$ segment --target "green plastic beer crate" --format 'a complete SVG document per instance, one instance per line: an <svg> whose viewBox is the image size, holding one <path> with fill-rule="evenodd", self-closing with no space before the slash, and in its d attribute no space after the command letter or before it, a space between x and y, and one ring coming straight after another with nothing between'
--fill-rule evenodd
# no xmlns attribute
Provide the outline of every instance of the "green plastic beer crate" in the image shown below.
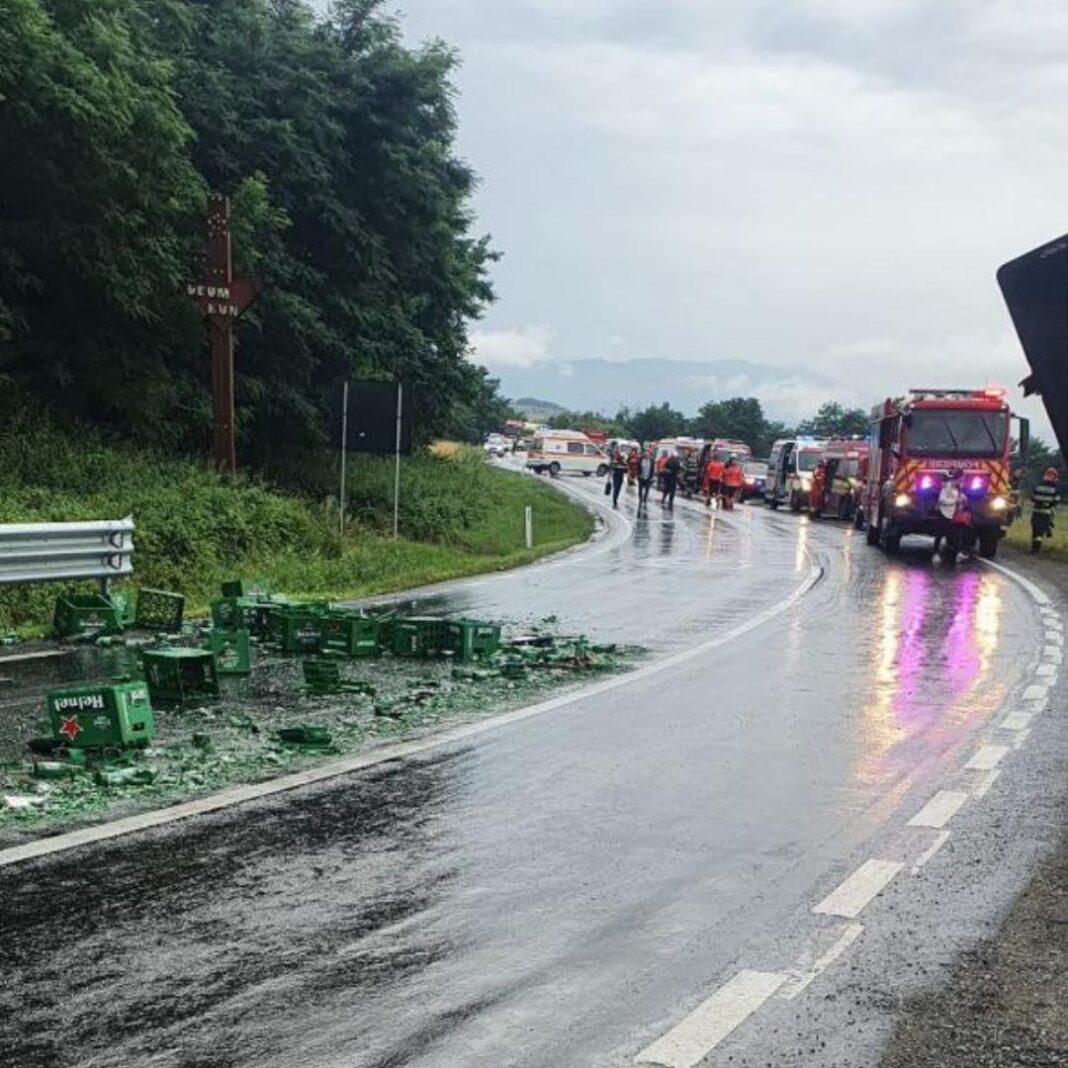
<svg viewBox="0 0 1068 1068"><path fill-rule="evenodd" d="M137 598L135 624L140 629L155 629L173 633L181 629L184 613L185 597L181 594L167 591L145 588L139 588Z"/></svg>
<svg viewBox="0 0 1068 1068"><path fill-rule="evenodd" d="M239 628L235 630L213 629L208 638L208 646L215 657L217 673L221 675L247 675L251 673L251 651L250 634L247 628Z"/></svg>
<svg viewBox="0 0 1068 1068"><path fill-rule="evenodd" d="M406 658L430 658L440 656L450 649L447 621L436 617L409 617L395 620L392 629L392 651L395 656Z"/></svg>
<svg viewBox="0 0 1068 1068"><path fill-rule="evenodd" d="M319 650L321 643L321 627L324 617L321 609L287 605L283 607L275 606L269 614L266 641L287 653L299 653Z"/></svg>
<svg viewBox="0 0 1068 1068"><path fill-rule="evenodd" d="M100 635L120 633L128 623L125 599L98 594L79 594L65 593L57 597L54 610L53 630L56 637L69 637L92 634Z"/></svg>
<svg viewBox="0 0 1068 1068"><path fill-rule="evenodd" d="M118 746L140 747L147 744L155 736L155 724L147 686L141 681L106 684L70 686L54 689L47 694L47 705L54 737L64 745L82 750Z"/></svg>
<svg viewBox="0 0 1068 1068"><path fill-rule="evenodd" d="M174 647L154 650L145 650L142 655L143 664L150 695L153 700L168 703L182 703L213 698L219 695L218 676L214 654L209 650L184 647Z"/></svg>
<svg viewBox="0 0 1068 1068"><path fill-rule="evenodd" d="M500 646L500 626L476 620L461 619L447 622L449 646L457 658L464 661L482 657L491 656L497 652Z"/></svg>
<svg viewBox="0 0 1068 1068"><path fill-rule="evenodd" d="M353 657L373 657L379 654L380 631L381 626L378 620L356 614L345 614L337 613L323 617L319 625L322 651Z"/></svg>

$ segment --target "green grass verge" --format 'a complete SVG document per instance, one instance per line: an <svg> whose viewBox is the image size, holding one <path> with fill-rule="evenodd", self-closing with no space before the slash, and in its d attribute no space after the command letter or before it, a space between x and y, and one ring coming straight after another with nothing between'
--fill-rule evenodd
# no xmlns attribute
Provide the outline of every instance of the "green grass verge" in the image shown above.
<svg viewBox="0 0 1068 1068"><path fill-rule="evenodd" d="M301 457L302 485L291 493L248 478L224 479L200 464L105 442L92 432L62 429L29 406L9 402L0 406L0 523L111 518L132 514L136 523L135 584L184 592L193 607L203 607L227 577L246 576L264 581L279 592L332 598L355 597L515 566L582 541L592 533L593 520L584 509L531 478L489 467L479 450L463 449L449 459L421 453L402 462L401 538L395 541L384 533L392 519L392 465L388 460L356 457L348 478L351 524L344 538L338 534L337 504L326 488L335 484L336 458L327 453ZM0 628L38 634L48 627L57 588L39 584L0 590ZM534 549L524 549L524 508L534 508Z"/></svg>
<svg viewBox="0 0 1068 1068"><path fill-rule="evenodd" d="M1043 557L1068 562L1068 513L1055 516L1055 529L1052 537L1043 541L1041 551ZM1030 508L1027 508L1022 516L1014 522L1007 532L1005 538L1005 543L1017 551L1030 553L1031 544Z"/></svg>

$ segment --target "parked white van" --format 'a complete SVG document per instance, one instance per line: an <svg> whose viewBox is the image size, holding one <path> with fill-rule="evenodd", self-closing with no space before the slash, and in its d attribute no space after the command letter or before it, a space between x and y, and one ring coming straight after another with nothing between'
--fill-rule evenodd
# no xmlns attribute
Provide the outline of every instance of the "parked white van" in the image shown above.
<svg viewBox="0 0 1068 1068"><path fill-rule="evenodd" d="M531 442L525 460L525 466L538 474L547 472L554 477L562 473L580 473L585 476L596 474L603 477L607 472L609 460L607 453L580 431L550 430L536 435Z"/></svg>

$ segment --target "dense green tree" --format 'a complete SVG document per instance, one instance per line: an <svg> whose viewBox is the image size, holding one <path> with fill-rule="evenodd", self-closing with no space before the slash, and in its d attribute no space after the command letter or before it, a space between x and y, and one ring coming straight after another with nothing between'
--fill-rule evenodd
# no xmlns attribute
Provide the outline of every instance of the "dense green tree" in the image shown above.
<svg viewBox="0 0 1068 1068"><path fill-rule="evenodd" d="M644 442L682 435L688 431L688 421L683 413L671 408L667 401L657 405L651 405L640 411L632 412L625 407L616 415L616 422L622 425L629 437Z"/></svg>
<svg viewBox="0 0 1068 1068"><path fill-rule="evenodd" d="M762 439L766 422L760 401L753 397L743 398L739 397L720 401L708 401L699 410L691 425L694 435L705 439L726 438L744 441L758 451L756 443Z"/></svg>
<svg viewBox="0 0 1068 1068"><path fill-rule="evenodd" d="M298 0L0 0L0 344L0 367L60 411L182 446L200 446L207 441L210 413L205 332L181 291L196 269L206 191L221 191L232 196L237 267L262 273L267 286L238 328L238 421L243 459L266 463L280 443L313 442L322 432L330 399L342 374L401 379L408 383L421 437L458 429L475 436L499 403L494 380L467 361L467 325L493 296L486 274L494 255L485 239L473 236L469 202L476 178L454 152L453 53L439 42L410 50L378 0L341 0L324 21Z"/></svg>
<svg viewBox="0 0 1068 1068"><path fill-rule="evenodd" d="M838 402L828 401L819 408L815 416L801 423L798 428L798 433L827 438L838 438L867 435L869 428L869 417L863 410L854 408L846 409Z"/></svg>
<svg viewBox="0 0 1068 1068"><path fill-rule="evenodd" d="M134 31L134 0L0 0L0 367L60 410L99 421L118 420L134 429L146 413L176 408L183 398L171 371L199 341L196 321L182 293L191 251L190 227L203 202L203 186L186 154L192 134L173 97L168 66Z"/></svg>

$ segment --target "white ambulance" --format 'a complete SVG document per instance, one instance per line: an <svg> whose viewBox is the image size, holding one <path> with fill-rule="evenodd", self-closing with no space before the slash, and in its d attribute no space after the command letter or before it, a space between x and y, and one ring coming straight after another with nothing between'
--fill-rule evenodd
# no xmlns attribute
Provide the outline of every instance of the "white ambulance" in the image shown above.
<svg viewBox="0 0 1068 1068"><path fill-rule="evenodd" d="M606 452L582 432L565 430L546 430L538 433L532 440L526 455L525 466L538 474L547 472L554 477L564 473L576 473L588 476L595 474L603 477L608 471L609 458Z"/></svg>

